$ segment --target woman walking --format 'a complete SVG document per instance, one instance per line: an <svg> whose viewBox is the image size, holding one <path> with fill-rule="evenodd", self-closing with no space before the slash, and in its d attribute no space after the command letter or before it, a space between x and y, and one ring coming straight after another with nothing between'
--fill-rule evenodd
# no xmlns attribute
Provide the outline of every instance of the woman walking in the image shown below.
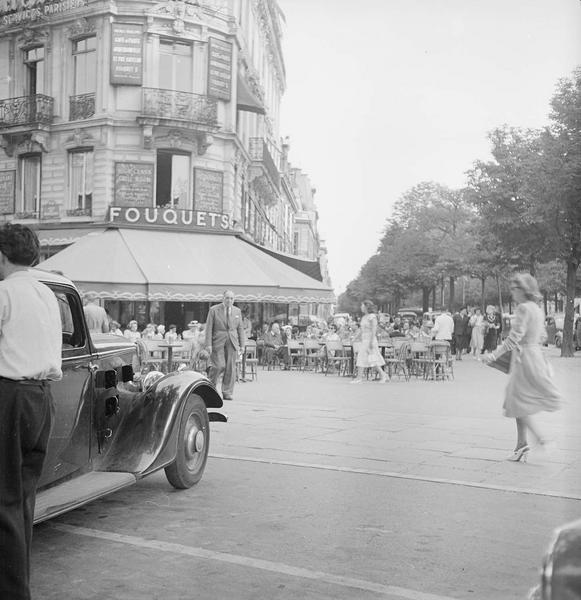
<svg viewBox="0 0 581 600"><path fill-rule="evenodd" d="M480 360L480 355L482 351L484 340L484 319L480 309L476 308L470 319L469 324L471 328L471 335L470 348L474 357Z"/></svg>
<svg viewBox="0 0 581 600"><path fill-rule="evenodd" d="M375 370L379 376L381 384L387 382L387 376L382 368L385 363L380 351L377 339L377 330L378 324L377 317L375 313L375 306L370 300L365 300L361 305L361 310L363 314L360 324L360 329L361 341L356 363L357 369L357 377L349 383L357 384L362 382L365 368L371 368Z"/></svg>
<svg viewBox="0 0 581 600"><path fill-rule="evenodd" d="M508 337L498 349L483 358L486 363L493 361L506 352L512 351L511 363L503 407L505 416L516 419L517 439L516 446L512 454L507 457L508 460L526 462L530 448L527 436L529 431L538 445L544 447L549 442L533 420L533 415L541 411L554 411L560 408L561 396L552 379L551 368L542 352L542 344L545 334L543 313L537 303L541 297L535 278L528 274L516 274L511 281L510 288L513 299L517 306L515 318Z"/></svg>

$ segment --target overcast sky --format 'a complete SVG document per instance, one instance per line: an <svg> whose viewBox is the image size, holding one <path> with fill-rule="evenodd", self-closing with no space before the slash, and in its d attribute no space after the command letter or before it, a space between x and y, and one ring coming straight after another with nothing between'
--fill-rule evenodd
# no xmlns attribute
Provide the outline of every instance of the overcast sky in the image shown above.
<svg viewBox="0 0 581 600"><path fill-rule="evenodd" d="M490 158L487 132L505 123L522 127L540 127L548 122L549 103L558 78L569 76L581 59L581 1L575 0L288 0L278 0L286 19L283 47L287 73L287 87L282 107L281 135L290 137L292 164L308 173L316 190L320 235L327 243L330 271L336 293L341 293L376 249L394 200L420 181L432 180L454 187L463 186L466 172L475 160Z"/></svg>

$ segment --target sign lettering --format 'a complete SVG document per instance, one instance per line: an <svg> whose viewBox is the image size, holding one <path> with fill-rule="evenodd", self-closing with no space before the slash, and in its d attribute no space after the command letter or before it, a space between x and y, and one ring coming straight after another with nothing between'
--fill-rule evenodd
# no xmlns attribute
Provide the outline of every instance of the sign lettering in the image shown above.
<svg viewBox="0 0 581 600"><path fill-rule="evenodd" d="M0 26L10 26L19 25L54 15L65 13L71 10L87 6L89 0L0 0Z"/></svg>
<svg viewBox="0 0 581 600"><path fill-rule="evenodd" d="M152 163L115 162L114 196L116 206L122 206L143 207L153 205L154 164Z"/></svg>
<svg viewBox="0 0 581 600"><path fill-rule="evenodd" d="M209 37L209 43L208 66L208 96L228 101L230 101L231 97L232 59L232 43L215 38Z"/></svg>
<svg viewBox="0 0 581 600"><path fill-rule="evenodd" d="M0 171L0 214L13 214L15 211L15 176L16 172L12 169L7 171Z"/></svg>
<svg viewBox="0 0 581 600"><path fill-rule="evenodd" d="M220 213L223 209L223 172L198 168L194 168L194 209L202 211L208 211Z"/></svg>
<svg viewBox="0 0 581 600"><path fill-rule="evenodd" d="M194 211L182 209L151 207L134 207L110 206L109 221L113 223L117 223L144 226L150 226L178 229L228 231L233 228L229 214L209 211Z"/></svg>
<svg viewBox="0 0 581 600"><path fill-rule="evenodd" d="M112 28L110 82L114 85L134 85L138 86L142 84L143 72L143 26L138 24L133 24L113 23Z"/></svg>

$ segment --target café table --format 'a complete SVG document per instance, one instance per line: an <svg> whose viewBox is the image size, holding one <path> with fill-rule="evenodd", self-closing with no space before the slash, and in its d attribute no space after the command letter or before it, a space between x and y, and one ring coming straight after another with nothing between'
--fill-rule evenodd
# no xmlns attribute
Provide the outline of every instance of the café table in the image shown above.
<svg viewBox="0 0 581 600"><path fill-rule="evenodd" d="M173 362L172 364L173 357L173 353L174 349L180 350L185 346L180 343L163 343L159 344L159 348L167 348L167 370L169 374L173 369Z"/></svg>

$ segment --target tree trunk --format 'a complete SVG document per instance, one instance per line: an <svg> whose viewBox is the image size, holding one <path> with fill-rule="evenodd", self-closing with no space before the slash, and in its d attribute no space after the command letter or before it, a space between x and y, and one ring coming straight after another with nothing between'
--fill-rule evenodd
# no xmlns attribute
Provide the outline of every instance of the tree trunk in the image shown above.
<svg viewBox="0 0 581 600"><path fill-rule="evenodd" d="M486 277L482 277L481 280L481 305L482 313L485 314L485 287Z"/></svg>
<svg viewBox="0 0 581 600"><path fill-rule="evenodd" d="M498 295L498 299L499 311L502 317L503 311L503 302L502 295L500 278L499 274L496 274L496 279Z"/></svg>
<svg viewBox="0 0 581 600"><path fill-rule="evenodd" d="M567 260L567 291L565 309L565 315L563 331L563 340L561 350L561 357L574 357L573 333L574 315L574 302L576 287L576 279L578 267L578 262L573 260Z"/></svg>
<svg viewBox="0 0 581 600"><path fill-rule="evenodd" d="M454 276L450 276L449 279L449 296L448 307L451 313L454 311L455 293L455 280Z"/></svg>
<svg viewBox="0 0 581 600"><path fill-rule="evenodd" d="M555 313L560 312L559 307L558 298L558 294L556 291L554 294L554 311Z"/></svg>
<svg viewBox="0 0 581 600"><path fill-rule="evenodd" d="M422 287L422 309L424 313L429 311L429 306L430 288L426 286Z"/></svg>
<svg viewBox="0 0 581 600"><path fill-rule="evenodd" d="M435 284L432 288L432 302L431 309L434 310L435 310L436 300L436 288Z"/></svg>
<svg viewBox="0 0 581 600"><path fill-rule="evenodd" d="M548 309L548 294L545 290L543 293L543 307L545 315L547 315L549 314Z"/></svg>
<svg viewBox="0 0 581 600"><path fill-rule="evenodd" d="M440 283L441 287L440 302L440 309L443 310L445 305L445 279L443 275L442 274Z"/></svg>

